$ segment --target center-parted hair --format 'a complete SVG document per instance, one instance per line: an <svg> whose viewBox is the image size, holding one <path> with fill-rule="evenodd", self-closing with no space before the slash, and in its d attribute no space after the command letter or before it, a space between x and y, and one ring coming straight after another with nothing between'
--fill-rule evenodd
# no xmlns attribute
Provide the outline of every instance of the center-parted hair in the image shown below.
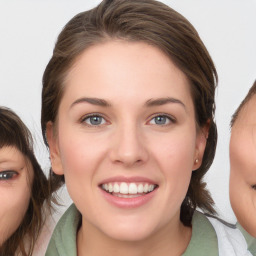
<svg viewBox="0 0 256 256"><path fill-rule="evenodd" d="M158 48L169 57L172 62L185 74L190 84L190 90L194 105L197 125L198 128L210 123L209 133L205 151L201 166L199 169L193 172L187 195L182 204L181 209L181 221L186 225L191 225L191 221L194 210L198 206L203 210L210 213L215 213L213 206L213 200L205 187L206 185L202 179L212 163L215 153L217 138L217 129L214 121L215 105L215 92L217 81L217 73L213 62L207 50L193 26L181 15L166 5L162 3L152 0L104 0L95 8L77 15L68 22L58 37L52 56L44 72L43 79L41 125L44 139L47 146L46 131L46 125L50 120L55 125L58 114L58 110L62 97L65 92L65 79L69 71L79 55L86 49L91 46L113 40L122 40L130 42L143 42ZM51 170L50 175L53 192L64 183L64 176L56 176Z"/></svg>

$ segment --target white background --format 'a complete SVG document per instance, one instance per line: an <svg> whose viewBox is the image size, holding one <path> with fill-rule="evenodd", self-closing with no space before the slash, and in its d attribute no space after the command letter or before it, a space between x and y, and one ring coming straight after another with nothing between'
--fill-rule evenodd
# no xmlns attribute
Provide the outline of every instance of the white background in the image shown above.
<svg viewBox="0 0 256 256"><path fill-rule="evenodd" d="M219 134L218 146L215 160L205 179L215 201L220 216L234 223L235 219L229 203L228 187L229 167L229 158L228 149L230 132L229 127L230 117L246 94L256 77L256 0L217 0L213 1L207 0L166 0L163 1L182 14L195 26L211 55L216 65L219 76L219 85L216 97L217 107L216 118ZM48 173L49 165L48 154L42 141L40 126L41 89L41 80L43 72L51 56L57 36L64 25L76 14L94 6L100 1L86 0L78 0L74 1L62 0L0 0L0 105L10 107L21 117L31 130L35 138L36 148L36 154L44 170ZM61 194L64 204L69 205L68 197L65 191Z"/></svg>

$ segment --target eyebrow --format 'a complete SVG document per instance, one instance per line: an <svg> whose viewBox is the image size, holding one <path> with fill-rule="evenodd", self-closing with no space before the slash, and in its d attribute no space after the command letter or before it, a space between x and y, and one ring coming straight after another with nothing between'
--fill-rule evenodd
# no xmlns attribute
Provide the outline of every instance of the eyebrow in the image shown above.
<svg viewBox="0 0 256 256"><path fill-rule="evenodd" d="M105 107L109 107L111 106L106 100L97 98L93 98L83 97L84 98L80 98L73 102L70 107L71 108L75 105L81 103L91 103L89 104Z"/></svg>
<svg viewBox="0 0 256 256"><path fill-rule="evenodd" d="M175 98L169 97L164 98L150 99L146 101L145 106L148 107L159 106L164 105L169 103L173 103L182 105L186 111L186 107L185 104L180 100ZM106 100L98 98L94 98L85 97L81 98L80 98L73 102L70 107L71 108L76 105L80 103L91 103L89 104L105 107L111 107L111 104L106 101Z"/></svg>
<svg viewBox="0 0 256 256"><path fill-rule="evenodd" d="M149 107L155 106L159 106L164 105L170 103L174 103L182 105L186 110L186 107L184 103L180 100L175 98L169 97L167 97L165 98L151 99L147 101L145 105Z"/></svg>

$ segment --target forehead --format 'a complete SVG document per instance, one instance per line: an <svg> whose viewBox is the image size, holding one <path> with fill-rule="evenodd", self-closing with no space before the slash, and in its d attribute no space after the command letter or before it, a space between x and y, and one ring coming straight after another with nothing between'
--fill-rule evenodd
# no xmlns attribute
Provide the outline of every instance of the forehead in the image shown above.
<svg viewBox="0 0 256 256"><path fill-rule="evenodd" d="M256 94L251 97L251 98L243 107L239 113L234 125L234 130L239 129L244 129L245 127L252 126L256 126Z"/></svg>
<svg viewBox="0 0 256 256"><path fill-rule="evenodd" d="M155 46L149 45L143 42L131 42L123 40L113 40L89 47L77 58L70 70L65 81L65 91L69 90L68 94L74 92L74 88L79 88L80 92L84 88L89 96L97 91L98 97L104 97L107 92L109 96L109 88L116 93L122 92L126 99L129 95L136 96L131 93L137 91L137 97L140 93L152 93L154 97L161 97L172 88L174 93L182 93L190 96L190 85L186 76L171 60L168 56Z"/></svg>
<svg viewBox="0 0 256 256"><path fill-rule="evenodd" d="M5 146L1 148L0 149L0 163L3 162L15 162L20 161L18 162L23 162L25 161L25 157L23 155L16 147L12 146Z"/></svg>

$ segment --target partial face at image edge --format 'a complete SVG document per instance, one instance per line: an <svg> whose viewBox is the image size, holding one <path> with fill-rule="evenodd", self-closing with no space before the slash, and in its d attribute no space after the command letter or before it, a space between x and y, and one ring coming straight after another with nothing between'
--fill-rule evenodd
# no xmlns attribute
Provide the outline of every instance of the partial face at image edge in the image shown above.
<svg viewBox="0 0 256 256"><path fill-rule="evenodd" d="M238 221L248 233L249 233L256 238L256 214L255 216L256 208L256 110L256 95L254 95L242 108L237 117L231 131L230 148L230 196L231 204Z"/></svg>
<svg viewBox="0 0 256 256"><path fill-rule="evenodd" d="M11 146L5 146L0 149L0 199L1 203L0 214L0 245L10 237L17 229L21 223L24 216L27 210L29 204L30 198L30 181L32 177L31 171L28 162L21 152L15 147Z"/></svg>

